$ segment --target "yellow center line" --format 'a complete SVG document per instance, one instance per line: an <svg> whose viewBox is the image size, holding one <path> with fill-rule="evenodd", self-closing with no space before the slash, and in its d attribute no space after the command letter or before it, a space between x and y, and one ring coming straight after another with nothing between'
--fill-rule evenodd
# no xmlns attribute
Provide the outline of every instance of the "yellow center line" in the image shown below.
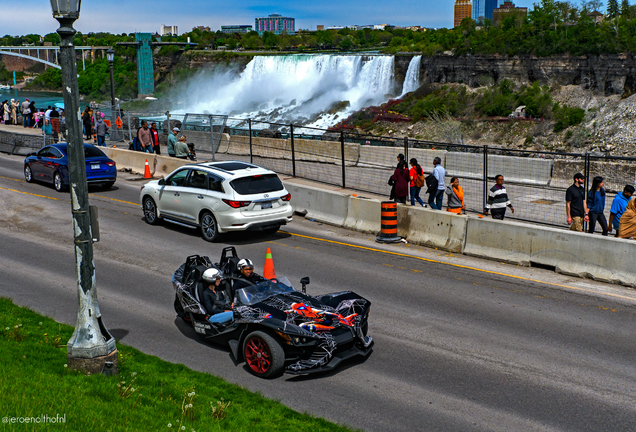
<svg viewBox="0 0 636 432"><path fill-rule="evenodd" d="M33 196L38 197L54 200L63 201L65 201L59 198L49 197L47 196L30 193L16 190L8 188L0 187L1 190L5 190L15 192Z"/></svg>
<svg viewBox="0 0 636 432"><path fill-rule="evenodd" d="M336 241L288 232L280 230L279 232L295 236L339 245L391 255L410 258L428 262L450 266L485 273L492 274L522 280L579 291L593 294L613 297L633 301L636 299L629 297L616 294L604 293L576 287L566 285L552 282L548 282L494 271L481 269L473 267L426 258L414 256L402 253L388 251Z"/></svg>

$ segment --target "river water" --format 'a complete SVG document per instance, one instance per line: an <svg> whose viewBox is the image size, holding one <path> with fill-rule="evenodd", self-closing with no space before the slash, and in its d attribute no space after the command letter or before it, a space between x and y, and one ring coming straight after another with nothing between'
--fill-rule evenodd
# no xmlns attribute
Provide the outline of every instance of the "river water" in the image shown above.
<svg viewBox="0 0 636 432"><path fill-rule="evenodd" d="M49 105L52 106L56 103L63 102L63 95L60 93L36 91L26 91L15 89L8 90L0 90L0 102L12 99L20 100L22 103L27 97L31 101L35 101L36 108L47 108Z"/></svg>

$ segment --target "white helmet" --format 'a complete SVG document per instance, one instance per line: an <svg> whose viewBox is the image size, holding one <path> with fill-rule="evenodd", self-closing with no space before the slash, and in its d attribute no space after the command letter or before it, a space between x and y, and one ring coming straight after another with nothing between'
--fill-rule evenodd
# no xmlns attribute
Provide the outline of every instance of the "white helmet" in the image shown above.
<svg viewBox="0 0 636 432"><path fill-rule="evenodd" d="M214 283L217 279L223 279L223 275L220 270L219 270L215 268L209 268L203 273L202 278L204 280L208 282Z"/></svg>
<svg viewBox="0 0 636 432"><path fill-rule="evenodd" d="M247 259L242 259L238 262L237 267L239 271L243 269L245 267L249 267L254 268L254 266L251 260Z"/></svg>

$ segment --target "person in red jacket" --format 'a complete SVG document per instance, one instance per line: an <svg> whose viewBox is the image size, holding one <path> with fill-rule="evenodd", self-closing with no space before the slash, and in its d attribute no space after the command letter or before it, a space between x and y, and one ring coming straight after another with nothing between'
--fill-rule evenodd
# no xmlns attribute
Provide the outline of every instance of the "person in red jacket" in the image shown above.
<svg viewBox="0 0 636 432"><path fill-rule="evenodd" d="M150 133L151 135L151 141L154 151L157 155L161 155L159 140L159 137L157 127L157 125L154 121L151 125Z"/></svg>

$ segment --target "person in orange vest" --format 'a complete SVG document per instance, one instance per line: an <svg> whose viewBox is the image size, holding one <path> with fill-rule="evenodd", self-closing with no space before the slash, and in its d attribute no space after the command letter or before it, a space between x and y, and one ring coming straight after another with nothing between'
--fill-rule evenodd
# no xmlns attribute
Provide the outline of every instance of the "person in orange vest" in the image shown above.
<svg viewBox="0 0 636 432"><path fill-rule="evenodd" d="M238 264L237 267L240 272L238 279L234 281L234 290L244 288L253 284L259 284L257 283L267 280L254 272L254 266L251 260L247 259L241 259Z"/></svg>
<svg viewBox="0 0 636 432"><path fill-rule="evenodd" d="M451 178L451 183L446 189L446 193L448 196L447 207L447 211L453 213L458 214L465 213L464 197L464 193L462 188L459 184L459 180L456 176Z"/></svg>

